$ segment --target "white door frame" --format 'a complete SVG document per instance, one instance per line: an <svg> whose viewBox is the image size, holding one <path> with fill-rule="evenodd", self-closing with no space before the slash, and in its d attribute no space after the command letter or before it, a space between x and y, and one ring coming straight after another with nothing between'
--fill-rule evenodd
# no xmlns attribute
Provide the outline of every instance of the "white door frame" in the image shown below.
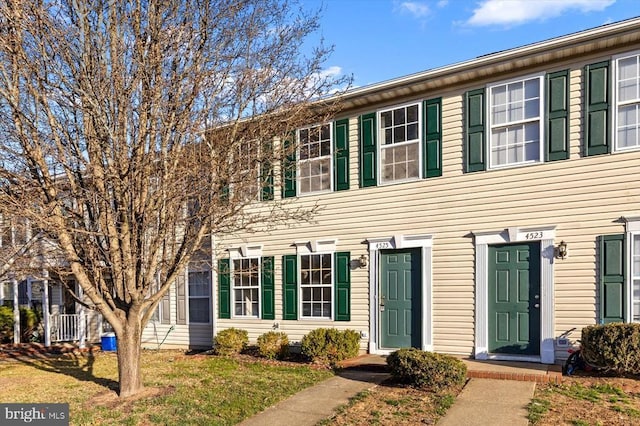
<svg viewBox="0 0 640 426"><path fill-rule="evenodd" d="M433 239L432 235L425 234L423 235L399 235L365 239L368 244L370 261L369 274L369 302L370 310L369 353L382 355L389 354L392 350L380 348L380 315L379 304L380 282L380 250L391 250L413 248L421 248L421 279L422 283L421 290L421 350L433 351L432 310L432 249Z"/></svg>
<svg viewBox="0 0 640 426"><path fill-rule="evenodd" d="M521 228L514 227L499 231L492 231L474 232L475 248L475 317L476 321L474 351L476 359L516 360L538 362L551 365L555 362L554 337L554 276L553 272L554 252L555 226L539 226L541 227ZM496 244L527 243L540 242L540 310L540 356L527 356L503 354L493 354L488 352L488 329L489 325L488 310L488 246Z"/></svg>

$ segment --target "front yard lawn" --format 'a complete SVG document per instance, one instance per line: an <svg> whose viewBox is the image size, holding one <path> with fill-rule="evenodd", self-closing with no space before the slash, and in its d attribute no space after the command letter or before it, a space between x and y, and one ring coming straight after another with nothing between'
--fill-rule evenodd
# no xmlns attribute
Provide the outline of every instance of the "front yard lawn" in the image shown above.
<svg viewBox="0 0 640 426"><path fill-rule="evenodd" d="M116 397L117 366L115 353L67 354L63 356L5 361L0 361L0 403L70 403L70 424L184 424L233 425L289 396L332 375L331 371L314 369L304 365L281 365L204 355L188 355L180 351L144 351L142 357L143 379L146 389L142 394L123 401Z"/></svg>
<svg viewBox="0 0 640 426"><path fill-rule="evenodd" d="M568 378L561 384L537 384L533 401L529 404L529 419L532 424L539 425L573 425L577 426L596 425L640 425L640 381L628 378L594 377L577 376Z"/></svg>

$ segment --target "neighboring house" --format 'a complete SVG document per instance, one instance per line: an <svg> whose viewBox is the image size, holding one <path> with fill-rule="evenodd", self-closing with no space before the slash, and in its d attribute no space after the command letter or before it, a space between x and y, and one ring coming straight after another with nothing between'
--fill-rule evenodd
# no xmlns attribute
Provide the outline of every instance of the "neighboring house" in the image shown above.
<svg viewBox="0 0 640 426"><path fill-rule="evenodd" d="M0 305L9 306L16 310L22 307L36 310L49 315L42 315L42 330L45 336L40 336L45 344L60 342L78 342L81 346L88 342L99 342L103 327L101 315L95 311L87 309L79 303L66 291L61 278L53 271L57 269L54 245L35 232L28 220L21 218L8 218L0 215L0 267L2 271L0 278ZM81 289L72 280L70 284L77 295L82 295ZM45 333L45 327L49 332Z"/></svg>
<svg viewBox="0 0 640 426"><path fill-rule="evenodd" d="M232 327L248 330L251 340L272 329L287 333L293 343L315 327L349 328L361 332L363 350L381 354L406 346L479 358L512 359L553 363L566 356L563 335L576 339L583 326L614 321L640 321L640 19L633 19L356 89L340 97L343 109L334 121L298 130L297 168L278 182L272 197L290 199L292 206L321 206L312 224L292 223L289 227L237 237L215 236L212 242L216 268L190 269L161 304L158 317L144 332L145 346L165 340L166 346L210 346L215 332ZM258 209L270 201L255 202Z"/></svg>

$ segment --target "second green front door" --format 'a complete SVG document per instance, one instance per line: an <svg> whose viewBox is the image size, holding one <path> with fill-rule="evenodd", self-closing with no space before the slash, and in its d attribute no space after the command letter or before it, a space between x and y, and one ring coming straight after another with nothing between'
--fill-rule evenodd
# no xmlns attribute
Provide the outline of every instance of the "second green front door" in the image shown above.
<svg viewBox="0 0 640 426"><path fill-rule="evenodd" d="M540 247L538 243L489 246L488 301L489 299L488 345L489 352L494 353L529 355L540 355Z"/></svg>
<svg viewBox="0 0 640 426"><path fill-rule="evenodd" d="M420 323L421 311L420 307L421 293L421 249L410 249L406 250L398 250L382 251L380 257L381 262L380 320L380 333L381 347L387 349L407 347L420 347Z"/></svg>

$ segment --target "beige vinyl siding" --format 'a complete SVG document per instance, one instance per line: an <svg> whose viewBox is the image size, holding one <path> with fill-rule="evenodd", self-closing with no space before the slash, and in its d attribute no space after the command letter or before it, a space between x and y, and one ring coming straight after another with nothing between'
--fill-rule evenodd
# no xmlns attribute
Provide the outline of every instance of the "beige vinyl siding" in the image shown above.
<svg viewBox="0 0 640 426"><path fill-rule="evenodd" d="M213 342L213 323L209 324L177 324L177 309L176 288L174 283L170 288L169 292L170 314L170 324L161 324L160 319L156 320L151 319L143 331L142 338L142 347L146 348L155 349L159 347L162 349L183 348L204 349L212 348ZM213 305L211 307L211 316L213 321L215 321L215 311ZM212 296L211 300L214 301L213 294L216 290L214 283L211 290ZM186 301L186 310L188 315L188 290L187 288Z"/></svg>
<svg viewBox="0 0 640 426"><path fill-rule="evenodd" d="M624 232L621 216L639 211L640 193L640 151L581 158L582 118L582 67L592 60L584 60L570 67L570 113L569 118L570 160L473 173L463 173L463 96L466 89L443 93L442 116L443 140L443 176L413 182L358 189L358 123L356 113L350 119L350 190L299 199L294 205L309 207L317 202L323 207L314 219L315 224L294 224L288 229L279 228L268 234L256 234L235 239L221 239L219 247L247 242L264 244L264 256L275 256L276 274L276 321L234 319L217 321L217 328L237 327L247 329L252 339L278 325L295 342L314 327L332 326L369 331L369 279L367 269L352 270L352 321L347 323L316 321L282 321L281 255L296 253L292 242L336 237L338 251L350 251L353 259L367 253L366 238L429 233L433 235L433 342L435 351L469 355L473 353L474 337L475 250L473 231L500 231L510 227L556 226L556 243L565 240L569 247L569 258L554 261L555 337L574 328L571 338L578 338L580 329L596 321L596 239L598 235ZM566 348L557 348L556 358L566 358ZM481 82L471 88L481 87L487 82ZM429 93L423 99L440 95Z"/></svg>

